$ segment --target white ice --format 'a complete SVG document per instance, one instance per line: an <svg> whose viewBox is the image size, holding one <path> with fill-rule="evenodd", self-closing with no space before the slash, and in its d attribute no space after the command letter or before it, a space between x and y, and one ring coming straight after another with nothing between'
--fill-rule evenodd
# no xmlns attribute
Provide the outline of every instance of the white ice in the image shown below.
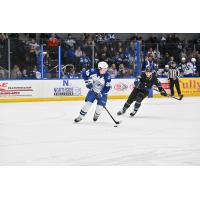
<svg viewBox="0 0 200 200"><path fill-rule="evenodd" d="M95 124L92 120L95 107L95 103L84 119L78 124L73 123L74 118L78 115L81 108L84 103L83 101L49 102L17 103L0 104L0 165L200 165L200 97L185 97L181 102L170 98L155 99L145 99L137 115L133 118L128 117L132 107L127 112L124 116L116 116L116 112L123 107L125 100L108 100L107 107L117 120L121 119L123 122L118 127L114 127L114 123L104 109L98 121Z"/></svg>

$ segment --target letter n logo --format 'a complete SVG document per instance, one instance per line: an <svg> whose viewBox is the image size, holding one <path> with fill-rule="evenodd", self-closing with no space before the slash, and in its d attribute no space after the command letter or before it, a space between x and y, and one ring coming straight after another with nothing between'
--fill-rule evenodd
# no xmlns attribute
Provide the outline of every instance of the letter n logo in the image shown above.
<svg viewBox="0 0 200 200"><path fill-rule="evenodd" d="M69 86L68 80L63 80L63 86Z"/></svg>

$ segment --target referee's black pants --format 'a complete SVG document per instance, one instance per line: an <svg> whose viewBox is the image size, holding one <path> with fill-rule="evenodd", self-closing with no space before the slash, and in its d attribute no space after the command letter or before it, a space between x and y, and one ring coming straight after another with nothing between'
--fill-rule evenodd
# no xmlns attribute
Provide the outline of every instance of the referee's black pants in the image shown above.
<svg viewBox="0 0 200 200"><path fill-rule="evenodd" d="M170 79L170 87L172 97L174 94L174 85L175 85L178 95L181 95L181 92L179 83L179 79L177 77L175 80L171 78Z"/></svg>

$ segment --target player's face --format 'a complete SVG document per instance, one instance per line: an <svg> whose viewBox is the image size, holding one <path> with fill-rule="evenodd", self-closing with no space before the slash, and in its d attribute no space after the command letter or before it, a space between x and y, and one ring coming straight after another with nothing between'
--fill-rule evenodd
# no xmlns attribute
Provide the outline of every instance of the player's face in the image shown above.
<svg viewBox="0 0 200 200"><path fill-rule="evenodd" d="M99 70L100 74L102 75L106 73L108 69L106 68L102 68L100 69Z"/></svg>
<svg viewBox="0 0 200 200"><path fill-rule="evenodd" d="M152 72L145 72L147 78L150 78L152 76Z"/></svg>

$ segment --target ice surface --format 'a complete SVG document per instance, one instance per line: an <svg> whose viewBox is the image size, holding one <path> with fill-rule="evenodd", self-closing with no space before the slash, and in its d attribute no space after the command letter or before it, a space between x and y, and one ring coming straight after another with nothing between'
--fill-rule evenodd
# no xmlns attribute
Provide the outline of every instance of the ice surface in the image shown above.
<svg viewBox="0 0 200 200"><path fill-rule="evenodd" d="M123 107L125 100L108 100L107 107L117 120L121 119L123 122L118 127L114 127L114 123L104 109L98 121L94 123L92 120L95 107L95 104L80 124L73 124L74 118L78 116L80 110L84 103L83 101L50 102L16 103L0 104L0 165L200 165L200 97L189 97L179 101L169 98L155 99L145 99L140 109L134 118L129 118L132 106L124 116L116 116L116 112Z"/></svg>

